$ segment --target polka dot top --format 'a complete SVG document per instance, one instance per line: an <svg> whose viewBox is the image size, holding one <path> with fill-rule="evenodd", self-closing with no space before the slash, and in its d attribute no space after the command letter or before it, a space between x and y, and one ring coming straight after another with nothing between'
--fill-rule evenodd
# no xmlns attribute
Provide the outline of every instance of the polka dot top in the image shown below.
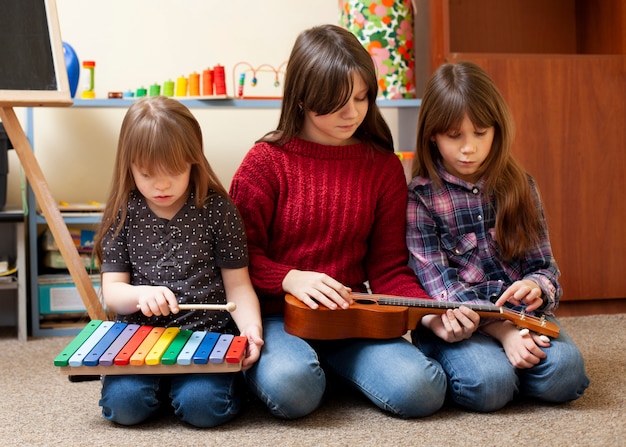
<svg viewBox="0 0 626 447"><path fill-rule="evenodd" d="M239 213L232 202L217 194L213 194L203 208L195 208L193 192L178 213L169 221L156 216L149 208L143 196L137 191L132 191L129 198L127 215L121 231L113 238L115 225L103 240L103 257L101 272L128 272L131 276L131 284L166 286L178 297L179 303L226 304L226 296L220 268L236 269L249 266L245 232ZM184 311L164 317L146 317L139 311L133 314L116 316L122 322L163 327L175 326L184 329L213 331L223 333L238 333L229 312L203 310L199 311Z"/></svg>

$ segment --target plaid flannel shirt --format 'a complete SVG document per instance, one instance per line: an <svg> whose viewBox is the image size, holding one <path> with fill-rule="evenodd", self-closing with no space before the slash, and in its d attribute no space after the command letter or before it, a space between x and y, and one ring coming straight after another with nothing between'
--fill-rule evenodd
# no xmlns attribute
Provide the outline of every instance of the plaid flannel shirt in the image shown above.
<svg viewBox="0 0 626 447"><path fill-rule="evenodd" d="M429 178L415 177L409 185L409 196L407 212L407 244L411 254L411 264L426 291L436 300L484 304L493 303L513 282L523 279L529 279L537 283L543 292L544 304L539 310L550 314L558 305L562 290L558 280L560 272L552 254L547 227L539 194L533 179L529 178L536 205L541 214L543 231L539 242L522 258L507 263L501 258L495 238L495 203L483 193L484 181L480 180L473 185L452 176L439 164L438 168L442 179L442 187L436 189Z"/></svg>

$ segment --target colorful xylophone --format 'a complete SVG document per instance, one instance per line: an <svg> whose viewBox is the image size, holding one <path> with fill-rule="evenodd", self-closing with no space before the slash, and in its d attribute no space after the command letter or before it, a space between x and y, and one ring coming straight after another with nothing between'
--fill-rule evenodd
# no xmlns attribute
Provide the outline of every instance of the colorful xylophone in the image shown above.
<svg viewBox="0 0 626 447"><path fill-rule="evenodd" d="M246 337L203 331L182 330L175 327L165 328L98 320L92 320L54 360L54 365L59 367L62 374L74 375L164 374L209 373L235 372L239 371L246 351L247 341Z"/></svg>

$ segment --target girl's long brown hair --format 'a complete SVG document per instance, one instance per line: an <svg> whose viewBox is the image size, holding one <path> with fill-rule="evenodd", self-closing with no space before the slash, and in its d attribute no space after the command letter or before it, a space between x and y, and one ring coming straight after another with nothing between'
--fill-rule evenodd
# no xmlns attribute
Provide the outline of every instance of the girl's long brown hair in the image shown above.
<svg viewBox="0 0 626 447"><path fill-rule="evenodd" d="M514 134L514 124L507 104L493 81L482 68L470 61L441 65L427 83L420 108L416 152L413 164L413 176L429 177L438 187L442 181L435 166L441 157L437 148L432 141L434 136L459 127L465 115L479 128L494 127L495 131L490 153L480 169L481 176L486 180L486 194L494 197L497 210L495 232L501 255L507 260L521 258L539 238L542 230L541 218L532 193L527 172L513 156L511 150Z"/></svg>
<svg viewBox="0 0 626 447"><path fill-rule="evenodd" d="M324 115L335 112L345 105L351 96L353 88L353 74L359 74L368 88L368 111L364 120L353 136L382 150L393 151L393 140L391 132L376 103L378 88L376 70L372 57L353 34L338 26L329 24L314 27L304 31L297 38L288 60L285 77L281 112L277 129L263 137L260 141L269 141L281 145L298 135L304 125L304 111L311 111L319 115Z"/></svg>
<svg viewBox="0 0 626 447"><path fill-rule="evenodd" d="M127 213L127 204L130 192L136 188L130 166L134 163L150 172L179 173L191 164L190 187L194 190L195 204L198 208L204 206L212 191L228 198L227 192L209 164L204 154L201 127L189 109L177 100L163 96L141 98L129 108L122 122L119 138L113 176L109 195L95 242L96 260L102 262L102 240L114 225L116 234L121 228Z"/></svg>

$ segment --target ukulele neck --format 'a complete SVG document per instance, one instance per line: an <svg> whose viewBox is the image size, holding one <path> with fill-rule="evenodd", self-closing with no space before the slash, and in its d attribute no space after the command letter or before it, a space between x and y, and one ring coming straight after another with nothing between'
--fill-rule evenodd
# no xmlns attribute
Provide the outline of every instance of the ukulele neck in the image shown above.
<svg viewBox="0 0 626 447"><path fill-rule="evenodd" d="M377 300L380 305L388 305L403 306L413 308L420 308L432 310L439 310L443 311L460 307L462 305L471 309L477 312L487 312L497 314L502 313L502 308L491 304L474 304L459 302L450 302L433 300L419 299L400 297L392 297L381 295Z"/></svg>

